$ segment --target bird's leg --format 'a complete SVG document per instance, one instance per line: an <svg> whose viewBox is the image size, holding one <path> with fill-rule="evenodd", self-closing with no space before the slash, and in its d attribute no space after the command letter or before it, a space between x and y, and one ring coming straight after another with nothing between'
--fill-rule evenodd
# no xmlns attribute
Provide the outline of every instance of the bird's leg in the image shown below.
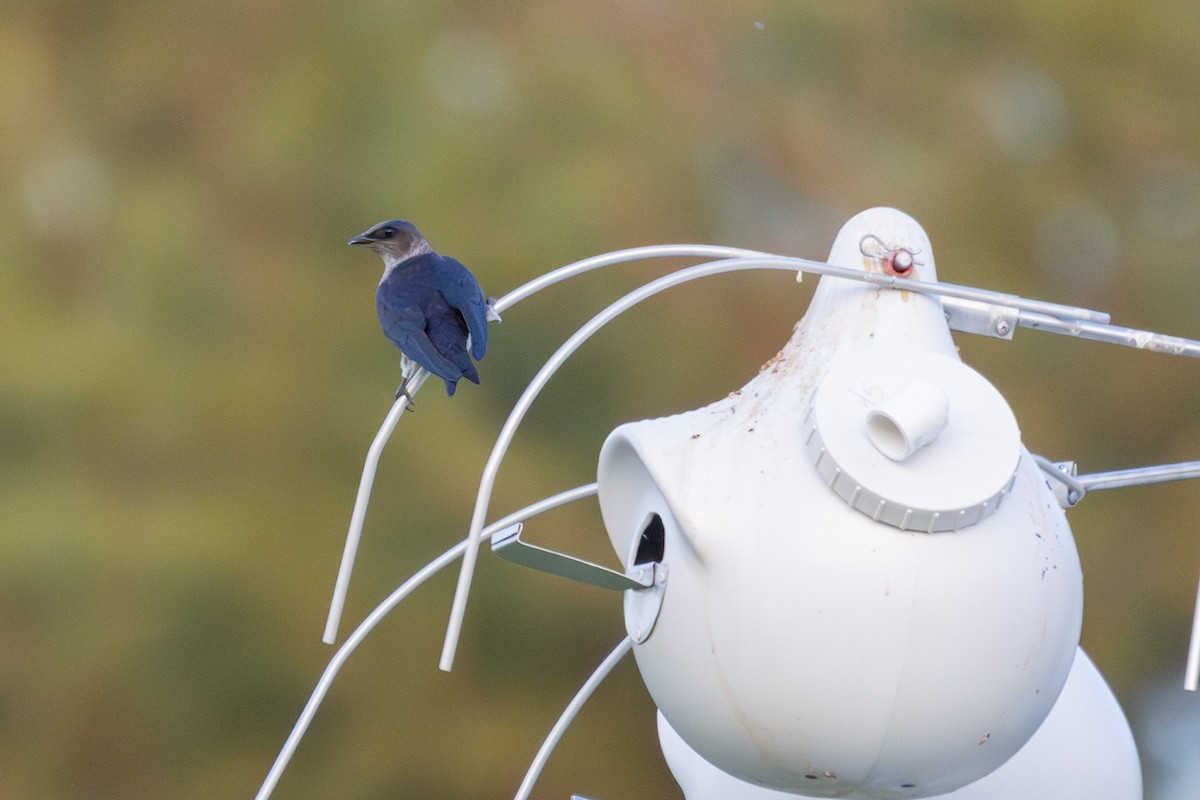
<svg viewBox="0 0 1200 800"><path fill-rule="evenodd" d="M420 366L401 351L401 369L402 381L396 392L395 399L399 400L401 396L407 397L407 404L406 409L410 411L414 410L415 406L412 395L408 390L409 385Z"/></svg>

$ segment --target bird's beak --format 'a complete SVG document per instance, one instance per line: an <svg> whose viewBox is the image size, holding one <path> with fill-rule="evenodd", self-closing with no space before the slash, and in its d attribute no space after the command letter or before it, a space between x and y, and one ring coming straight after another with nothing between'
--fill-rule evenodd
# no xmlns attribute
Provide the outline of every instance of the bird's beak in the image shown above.
<svg viewBox="0 0 1200 800"><path fill-rule="evenodd" d="M361 234L356 236L348 241L348 245L352 245L369 244L373 242L373 240L365 234Z"/></svg>

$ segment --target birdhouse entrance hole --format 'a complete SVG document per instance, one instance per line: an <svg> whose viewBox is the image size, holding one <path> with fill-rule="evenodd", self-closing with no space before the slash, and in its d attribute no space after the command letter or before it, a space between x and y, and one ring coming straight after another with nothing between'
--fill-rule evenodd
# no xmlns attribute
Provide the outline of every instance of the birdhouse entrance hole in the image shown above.
<svg viewBox="0 0 1200 800"><path fill-rule="evenodd" d="M634 560L634 564L661 563L664 557L665 545L665 528L661 516L657 513L652 512L643 525Z"/></svg>

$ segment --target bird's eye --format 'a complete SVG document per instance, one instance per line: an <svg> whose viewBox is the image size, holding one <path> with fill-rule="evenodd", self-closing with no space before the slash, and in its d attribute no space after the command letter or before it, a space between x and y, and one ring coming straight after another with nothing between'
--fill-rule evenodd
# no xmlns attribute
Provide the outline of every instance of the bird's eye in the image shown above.
<svg viewBox="0 0 1200 800"><path fill-rule="evenodd" d="M397 232L396 228L390 226L382 228L379 232L379 237L385 239L389 239L393 237Z"/></svg>

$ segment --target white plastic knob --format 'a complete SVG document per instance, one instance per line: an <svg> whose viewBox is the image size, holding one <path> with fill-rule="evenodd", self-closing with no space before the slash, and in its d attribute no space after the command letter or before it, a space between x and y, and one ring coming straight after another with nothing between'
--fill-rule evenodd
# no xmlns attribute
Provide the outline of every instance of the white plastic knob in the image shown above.
<svg viewBox="0 0 1200 800"><path fill-rule="evenodd" d="M949 415L949 402L945 393L934 384L917 380L870 410L866 416L867 433L872 443L881 453L894 461L904 461L920 448L932 442L946 427Z"/></svg>

